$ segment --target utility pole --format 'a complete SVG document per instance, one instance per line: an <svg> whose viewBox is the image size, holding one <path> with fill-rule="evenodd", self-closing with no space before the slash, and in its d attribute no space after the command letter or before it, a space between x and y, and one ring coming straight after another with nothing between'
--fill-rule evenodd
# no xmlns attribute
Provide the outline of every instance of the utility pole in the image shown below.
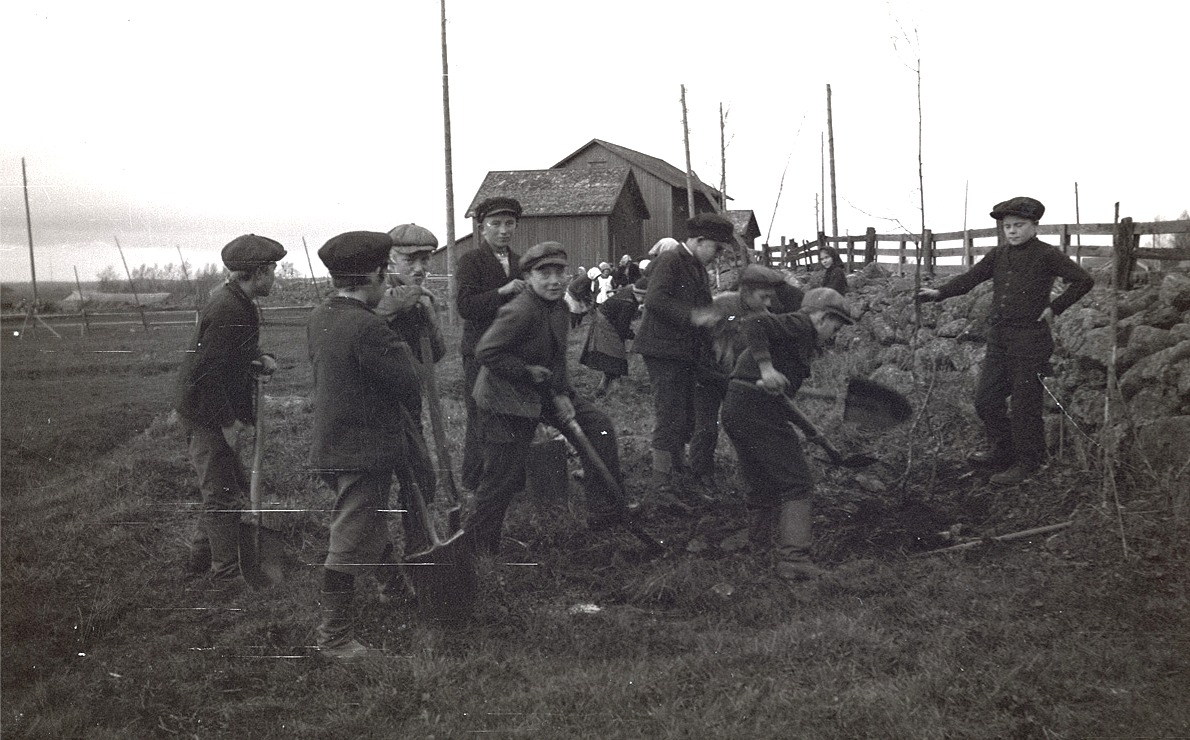
<svg viewBox="0 0 1190 740"><path fill-rule="evenodd" d="M681 101L682 111L683 133L685 151L686 175L685 175L687 195L688 218L693 218L695 214L695 203L692 178L692 170L691 161L685 85L681 84Z"/></svg>
<svg viewBox="0 0 1190 740"><path fill-rule="evenodd" d="M725 131L725 118L723 110L723 105L721 102L719 106L720 128L721 158L721 176L720 191L724 201L724 210L726 210L726 201L727 197L726 186L726 154Z"/></svg>
<svg viewBox="0 0 1190 740"><path fill-rule="evenodd" d="M21 160L24 200L26 219L31 273L33 297L33 301L32 306L36 307L38 303L38 291L35 266L34 251L29 202L25 159L23 156Z"/></svg>
<svg viewBox="0 0 1190 740"><path fill-rule="evenodd" d="M826 87L827 105L827 118L830 164L830 196L831 202L832 236L838 238L837 206L835 148L831 99L831 87L828 83Z"/></svg>
<svg viewBox="0 0 1190 740"><path fill-rule="evenodd" d="M449 94L449 72L447 47L446 0L441 0L441 43L444 137L446 208L446 237L448 284L447 304L452 325L455 321L456 310L453 298L455 291L455 275L457 266L454 202L452 163L452 148Z"/></svg>

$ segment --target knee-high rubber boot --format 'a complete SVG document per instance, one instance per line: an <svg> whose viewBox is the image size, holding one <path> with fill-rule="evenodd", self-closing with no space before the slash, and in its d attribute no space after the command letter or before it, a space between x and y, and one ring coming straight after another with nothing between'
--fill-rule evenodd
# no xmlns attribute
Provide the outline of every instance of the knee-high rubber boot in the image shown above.
<svg viewBox="0 0 1190 740"><path fill-rule="evenodd" d="M809 498L786 501L781 505L778 528L776 574L786 581L797 581L817 578L826 572L810 560L810 550L812 543L811 523L812 519L812 506Z"/></svg>
<svg viewBox="0 0 1190 740"><path fill-rule="evenodd" d="M318 646L320 655L329 659L341 661L348 661L383 656L382 652L366 646L355 639L354 606L354 584L350 590L322 592L320 602L321 622L317 629Z"/></svg>

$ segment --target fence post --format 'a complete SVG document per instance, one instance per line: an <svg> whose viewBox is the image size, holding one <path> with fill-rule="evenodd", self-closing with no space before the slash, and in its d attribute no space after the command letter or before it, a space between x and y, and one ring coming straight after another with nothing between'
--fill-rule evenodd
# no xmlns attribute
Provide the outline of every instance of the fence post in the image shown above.
<svg viewBox="0 0 1190 740"><path fill-rule="evenodd" d="M1061 224L1059 233L1060 247L1063 254L1068 256L1070 251L1071 241L1069 231L1069 226L1066 224Z"/></svg>
<svg viewBox="0 0 1190 740"><path fill-rule="evenodd" d="M963 233L963 257L965 267L971 267L974 263L974 253L973 238L969 229L965 229Z"/></svg>
<svg viewBox="0 0 1190 740"><path fill-rule="evenodd" d="M786 269L789 265L787 237L783 236L781 238L781 252L782 256L781 261L781 267Z"/></svg>
<svg viewBox="0 0 1190 740"><path fill-rule="evenodd" d="M1135 263L1135 231L1133 219L1129 217L1125 217L1118 222L1113 239L1113 250L1116 285L1118 289L1127 290L1131 289L1131 273Z"/></svg>
<svg viewBox="0 0 1190 740"><path fill-rule="evenodd" d="M876 232L874 227L867 227L865 234L865 254L864 261L865 265L869 263L878 261Z"/></svg>
<svg viewBox="0 0 1190 740"><path fill-rule="evenodd" d="M898 274L903 275L907 259L906 250L907 240L903 238L899 240L898 255Z"/></svg>
<svg viewBox="0 0 1190 740"><path fill-rule="evenodd" d="M935 267L934 246L932 230L924 228L922 238L922 251L927 270L927 274L930 276L935 276Z"/></svg>
<svg viewBox="0 0 1190 740"><path fill-rule="evenodd" d="M817 237L818 259L821 261L822 250L827 244L825 232L819 230ZM807 252L808 269L811 266L813 261L810 257L809 252Z"/></svg>

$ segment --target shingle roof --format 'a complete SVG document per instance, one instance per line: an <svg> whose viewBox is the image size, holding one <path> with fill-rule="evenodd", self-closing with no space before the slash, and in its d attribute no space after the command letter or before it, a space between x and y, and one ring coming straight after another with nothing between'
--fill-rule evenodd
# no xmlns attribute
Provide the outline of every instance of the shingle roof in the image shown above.
<svg viewBox="0 0 1190 740"><path fill-rule="evenodd" d="M642 218L648 218L649 214L635 178L628 167L575 170L560 169L488 172L484 180L467 209L465 216L472 216L475 208L483 199L498 195L514 197L521 203L524 217L568 215L603 215L612 213L625 188Z"/></svg>
<svg viewBox="0 0 1190 740"><path fill-rule="evenodd" d="M686 189L685 171L674 166L663 160L604 140L593 139L553 166L557 168L563 167L578 154L594 144L600 145L634 165L652 174L675 188ZM720 196L719 191L702 181L694 174L695 189L704 193L712 203Z"/></svg>
<svg viewBox="0 0 1190 740"><path fill-rule="evenodd" d="M759 227L756 221L754 211L750 210L729 210L724 212L724 215L732 221L735 232L745 238L749 238L749 234L750 228L754 230L753 235L757 237L760 233Z"/></svg>

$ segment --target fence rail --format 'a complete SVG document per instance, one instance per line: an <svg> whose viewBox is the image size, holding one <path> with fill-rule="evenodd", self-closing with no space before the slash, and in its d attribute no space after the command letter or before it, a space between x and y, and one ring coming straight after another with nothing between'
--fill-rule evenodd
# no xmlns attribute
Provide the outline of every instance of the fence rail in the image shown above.
<svg viewBox="0 0 1190 740"><path fill-rule="evenodd" d="M1000 239L999 228L989 228L937 233L927 229L921 234L880 234L870 226L863 235L829 237L820 232L816 240L797 245L782 238L780 245L764 245L761 249L766 261L774 266L793 267L815 261L824 245L834 246L849 267L874 261L894 261L900 267L916 263L920 253L921 263L932 275L938 266L938 259L959 257L961 266L969 267L995 245L976 245L975 239ZM1190 234L1190 220L1138 222L1126 217L1117 223L1067 224L1047 224L1038 227L1038 236L1057 237L1058 247L1066 254L1081 262L1085 258L1113 258L1119 286L1130 287L1130 275L1138 259L1169 261L1190 260L1190 248L1143 248L1139 246L1141 235ZM1075 236L1111 236L1111 245L1082 245ZM939 243L960 241L960 246L938 247ZM882 247L889 242L897 246Z"/></svg>
<svg viewBox="0 0 1190 740"><path fill-rule="evenodd" d="M18 334L23 334L26 328L35 328L39 324L52 330L79 328L84 333L94 329L108 329L131 326L143 326L145 330L155 327L195 326L199 312L194 309L166 309L92 312L84 311L72 313L16 313L0 314L0 324L4 325L6 335L12 325L19 322L22 326ZM266 326L289 325L304 325L307 313L315 307L311 305L293 306L269 306L261 307L262 324Z"/></svg>

